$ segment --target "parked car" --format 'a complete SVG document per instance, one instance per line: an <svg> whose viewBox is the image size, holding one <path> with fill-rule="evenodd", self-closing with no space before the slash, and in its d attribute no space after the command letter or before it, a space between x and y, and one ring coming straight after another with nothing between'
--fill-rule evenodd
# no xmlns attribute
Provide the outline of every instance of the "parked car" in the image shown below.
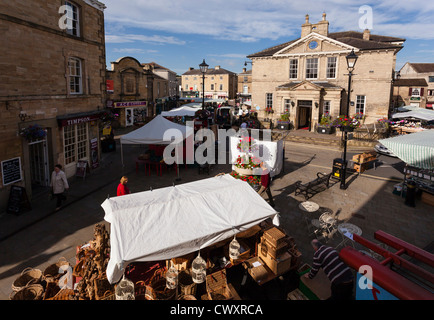
<svg viewBox="0 0 434 320"><path fill-rule="evenodd" d="M383 144L379 143L374 147L374 149L375 151L380 154L392 157L397 157L392 151L386 148Z"/></svg>

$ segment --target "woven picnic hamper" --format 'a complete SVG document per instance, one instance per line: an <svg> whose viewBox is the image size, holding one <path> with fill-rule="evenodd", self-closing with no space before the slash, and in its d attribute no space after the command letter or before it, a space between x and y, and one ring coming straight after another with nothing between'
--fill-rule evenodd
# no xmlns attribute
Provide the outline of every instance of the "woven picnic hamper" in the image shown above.
<svg viewBox="0 0 434 320"><path fill-rule="evenodd" d="M42 271L38 269L34 269L30 267L24 269L21 274L12 284L12 290L14 291L18 291L25 287L29 284L33 283L34 284L38 284L41 282L42 278Z"/></svg>
<svg viewBox="0 0 434 320"><path fill-rule="evenodd" d="M62 289L58 291L57 294L50 298L49 298L45 300L76 300L75 297L75 291L72 289Z"/></svg>

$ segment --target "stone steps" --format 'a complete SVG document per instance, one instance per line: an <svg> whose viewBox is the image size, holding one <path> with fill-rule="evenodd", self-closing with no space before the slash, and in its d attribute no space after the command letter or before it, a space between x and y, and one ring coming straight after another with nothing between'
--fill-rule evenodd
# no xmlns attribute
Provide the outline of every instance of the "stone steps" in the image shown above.
<svg viewBox="0 0 434 320"><path fill-rule="evenodd" d="M286 135L285 141L300 143L317 145L326 146L341 147L341 139L326 138L320 137L315 135L311 137L310 136L306 136ZM369 147L367 148L373 147L379 142L375 141L371 141L353 140L349 140L347 146L364 147Z"/></svg>

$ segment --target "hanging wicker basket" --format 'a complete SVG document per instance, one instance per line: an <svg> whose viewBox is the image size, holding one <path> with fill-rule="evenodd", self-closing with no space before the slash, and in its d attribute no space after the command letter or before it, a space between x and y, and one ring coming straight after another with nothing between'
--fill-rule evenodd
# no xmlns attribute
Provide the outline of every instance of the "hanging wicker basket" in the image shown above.
<svg viewBox="0 0 434 320"><path fill-rule="evenodd" d="M54 282L58 281L60 277L64 275L66 271L62 273L59 273L59 269L63 266L71 266L67 260L63 257L58 260L58 262L47 267L44 271L43 276L44 280L48 282L54 281Z"/></svg>
<svg viewBox="0 0 434 320"><path fill-rule="evenodd" d="M25 269L24 269L21 274L12 284L12 290L16 292L27 286L29 284L38 284L41 282L42 278L42 271L38 269L34 269L30 267L29 267Z"/></svg>
<svg viewBox="0 0 434 320"><path fill-rule="evenodd" d="M42 296L43 296L44 290L43 286L39 284L29 284L29 285L21 289L22 290L12 292L10 296L10 300L41 300Z"/></svg>

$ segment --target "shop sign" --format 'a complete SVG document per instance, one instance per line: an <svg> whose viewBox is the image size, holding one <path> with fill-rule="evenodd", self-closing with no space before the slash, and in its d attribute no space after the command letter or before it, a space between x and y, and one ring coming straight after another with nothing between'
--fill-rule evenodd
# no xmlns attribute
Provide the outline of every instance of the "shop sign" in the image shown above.
<svg viewBox="0 0 434 320"><path fill-rule="evenodd" d="M1 170L3 181L3 186L11 184L22 180L21 169L21 161L20 157L16 157L11 159L5 160L1 162Z"/></svg>
<svg viewBox="0 0 434 320"><path fill-rule="evenodd" d="M147 101L131 101L129 102L118 102L114 103L114 107L117 108L134 107L143 107L147 106Z"/></svg>
<svg viewBox="0 0 434 320"><path fill-rule="evenodd" d="M90 143L91 149L91 156L92 162L91 160L92 169L95 169L99 167L98 152L98 142L97 138L93 138L95 139L91 139Z"/></svg>

